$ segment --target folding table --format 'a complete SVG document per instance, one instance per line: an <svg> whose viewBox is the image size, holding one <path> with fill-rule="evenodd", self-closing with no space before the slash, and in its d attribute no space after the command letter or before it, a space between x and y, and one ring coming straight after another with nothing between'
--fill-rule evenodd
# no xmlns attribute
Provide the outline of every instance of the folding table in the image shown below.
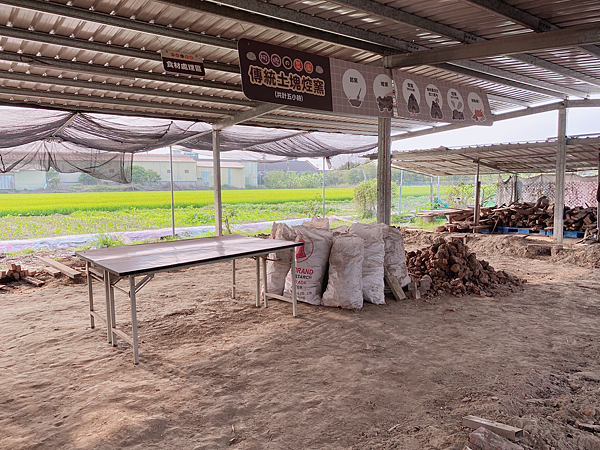
<svg viewBox="0 0 600 450"><path fill-rule="evenodd" d="M297 316L295 252L291 259L292 287L292 299L275 294L268 293L266 284L266 260L268 254L285 250L292 250L304 244L296 242L271 239L264 239L235 235L213 237L105 248L75 252L76 256L86 261L90 319L91 328L95 328L95 319L107 324L107 338L109 343L116 347L117 335L132 346L134 355L134 365L139 363L136 294L153 278L155 273L172 271L201 265L232 261L232 298L236 296L235 267L235 260L245 258L256 258L256 307L260 306L260 271L262 259L263 277L264 306L268 306L268 298L276 298L292 301L293 316ZM114 297L114 288L121 290L131 298L132 337L117 328ZM106 307L106 320L94 310L92 282L94 278L104 283ZM124 279L128 279L128 289L120 288L117 283ZM141 278L136 284L136 276Z"/></svg>

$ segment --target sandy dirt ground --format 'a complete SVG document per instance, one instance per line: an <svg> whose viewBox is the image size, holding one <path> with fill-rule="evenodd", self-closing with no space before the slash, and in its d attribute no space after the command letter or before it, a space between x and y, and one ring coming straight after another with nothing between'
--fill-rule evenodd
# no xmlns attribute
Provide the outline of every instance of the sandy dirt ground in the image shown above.
<svg viewBox="0 0 600 450"><path fill-rule="evenodd" d="M579 428L580 423L600 423L600 270L589 265L579 266L547 258L525 258L508 244L472 242L478 256L527 280L525 285L492 297L469 296L397 301L388 298L386 306L367 305L357 312L299 304L299 318L292 318L290 304L271 300L269 309L255 308L254 294L241 292L236 300L230 299L230 264L205 266L169 274L160 274L138 294L140 365L133 366L131 348L121 340L115 349L107 344L105 327L89 328L86 285L46 278L48 284L40 289L18 284L0 292L0 449L310 449L453 449L462 450L470 431L460 425L462 416L472 414L523 428L526 434L521 443L526 449L600 449L600 435ZM125 331L131 323L126 295L117 292L117 322ZM251 290L254 286L254 261L238 262L239 276ZM425 244L427 236L407 239L408 250ZM102 313L102 287L95 283L98 309Z"/></svg>

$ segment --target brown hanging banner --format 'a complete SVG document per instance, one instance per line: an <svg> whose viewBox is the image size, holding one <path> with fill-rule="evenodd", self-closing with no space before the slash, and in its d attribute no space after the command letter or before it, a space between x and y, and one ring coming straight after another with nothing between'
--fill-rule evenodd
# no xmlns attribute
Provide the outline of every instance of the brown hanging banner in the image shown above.
<svg viewBox="0 0 600 450"><path fill-rule="evenodd" d="M238 43L239 56L241 71L243 92L250 99L260 101L326 111L332 111L332 103L331 80L329 58L315 55L304 52L245 39L241 39Z"/></svg>

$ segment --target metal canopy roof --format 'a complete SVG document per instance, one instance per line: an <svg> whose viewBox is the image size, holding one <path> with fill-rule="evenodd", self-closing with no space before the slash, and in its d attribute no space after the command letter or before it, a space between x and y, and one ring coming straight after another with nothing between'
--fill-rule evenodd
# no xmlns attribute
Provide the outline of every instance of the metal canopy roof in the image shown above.
<svg viewBox="0 0 600 450"><path fill-rule="evenodd" d="M200 121L214 123L259 106L242 95L236 46L242 37L364 64L381 64L384 56L392 59L402 54L421 53L425 62L438 49L444 49L451 61L402 68L408 72L477 87L487 91L494 114L563 98L583 98L600 91L600 48L593 28L596 23L600 30L600 3L596 0L511 0L507 3L499 0L378 0L269 0L265 2L257 0L0 0L0 104ZM373 135L377 134L377 118L350 117L286 107L251 118L250 125ZM203 79L164 74L159 52L163 48L203 56L207 73ZM529 46L541 32L549 38L563 32L578 38L567 45ZM392 119L392 134L417 130L430 123ZM516 39L532 51L515 54L503 39ZM466 43L477 58L453 59L452 54L463 51ZM498 44L490 55L474 51L490 43Z"/></svg>
<svg viewBox="0 0 600 450"><path fill-rule="evenodd" d="M477 171L477 160L480 164L480 173L485 174L514 173L554 173L556 168L557 140L555 138L544 141L450 148L441 147L437 149L396 152L392 154L392 166L397 168L433 176L442 175L475 175ZM600 136L577 136L567 137L567 147L566 170L570 172L581 170L598 169L600 150Z"/></svg>

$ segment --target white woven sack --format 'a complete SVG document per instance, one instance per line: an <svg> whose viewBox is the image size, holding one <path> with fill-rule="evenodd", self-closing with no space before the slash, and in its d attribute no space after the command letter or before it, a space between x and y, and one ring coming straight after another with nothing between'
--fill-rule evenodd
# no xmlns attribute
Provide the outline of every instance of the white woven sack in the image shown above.
<svg viewBox="0 0 600 450"><path fill-rule="evenodd" d="M364 242L362 238L352 234L343 234L334 236L329 261L329 278L327 288L322 298L323 305L333 307L340 307L346 309L360 309L363 305L363 299L362 272L364 253Z"/></svg>
<svg viewBox="0 0 600 450"><path fill-rule="evenodd" d="M367 224L355 223L350 227L350 232L355 234L364 240L364 254L362 274L363 294L364 300L376 304L385 304L384 285L384 257L385 253L382 228L375 224Z"/></svg>
<svg viewBox="0 0 600 450"><path fill-rule="evenodd" d="M301 242L305 245L296 248L296 280L297 300L315 305L321 304L322 285L326 269L327 270L330 251L332 243L332 233L328 230L321 229L309 226L301 226L291 227L296 235L296 242ZM291 298L292 292L292 278L290 272L286 278L284 295Z"/></svg>
<svg viewBox="0 0 600 450"><path fill-rule="evenodd" d="M399 229L383 224L378 224L382 229L385 249L384 266L385 275L390 275L396 277L402 286L406 286L411 280L407 269L405 248L404 246L403 237Z"/></svg>
<svg viewBox="0 0 600 450"><path fill-rule="evenodd" d="M285 250L278 252L269 254L269 260L267 263L267 286L268 292L279 295L283 295L285 284L285 280L290 270L291 264L291 259L293 256L293 250ZM293 231L287 224L274 222L271 232L271 238L292 241L296 238Z"/></svg>
<svg viewBox="0 0 600 450"><path fill-rule="evenodd" d="M322 218L314 217L309 221L305 221L301 224L304 226L311 226L317 228L329 230L330 228L330 223L328 218Z"/></svg>

